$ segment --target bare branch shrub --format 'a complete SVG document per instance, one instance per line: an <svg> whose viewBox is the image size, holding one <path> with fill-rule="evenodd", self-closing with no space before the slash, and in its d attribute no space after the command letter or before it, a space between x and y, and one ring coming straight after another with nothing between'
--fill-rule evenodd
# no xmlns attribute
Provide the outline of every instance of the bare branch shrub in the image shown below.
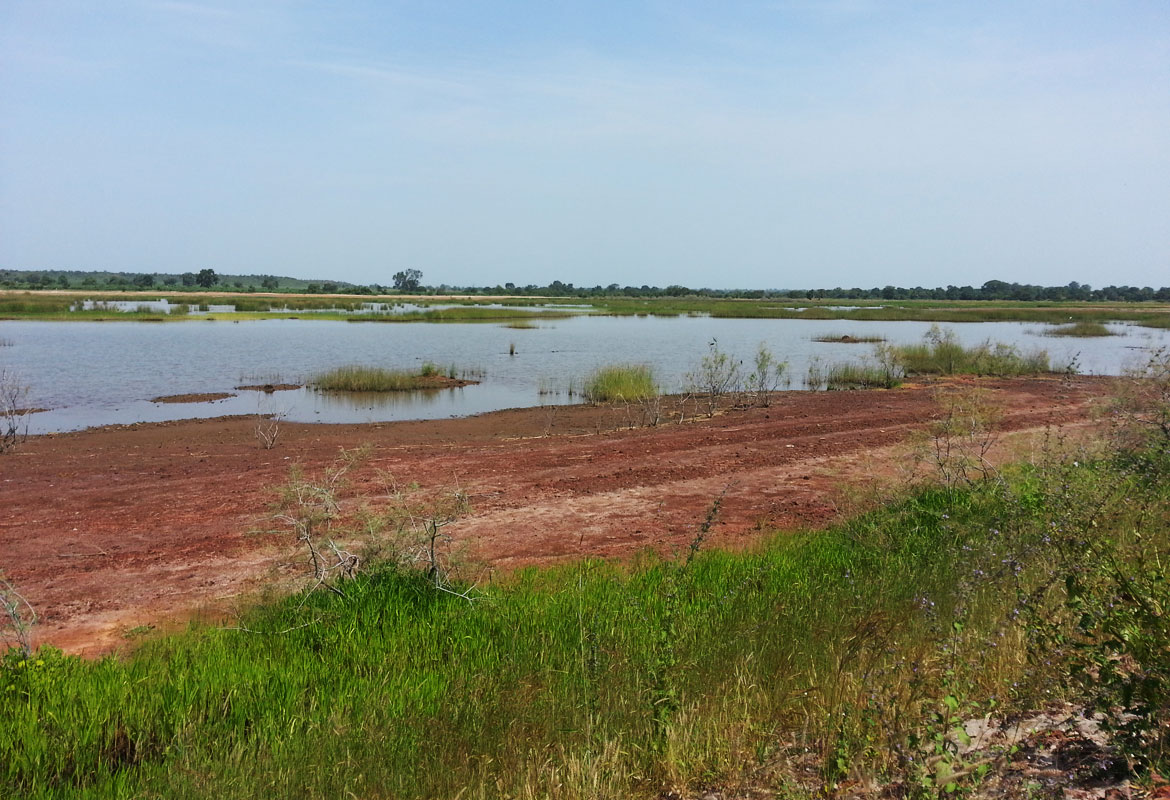
<svg viewBox="0 0 1170 800"><path fill-rule="evenodd" d="M29 392L29 387L21 382L16 373L5 368L0 368L0 454L14 449L27 438L28 424L28 413L24 405Z"/></svg>
<svg viewBox="0 0 1170 800"><path fill-rule="evenodd" d="M282 423L288 414L287 410L282 409L274 411L264 409L261 402L258 406L255 434L262 448L268 450L274 447L280 435Z"/></svg>
<svg viewBox="0 0 1170 800"><path fill-rule="evenodd" d="M35 611L31 605L0 572L0 611L4 615L0 619L0 639L9 647L16 647L24 659L28 659L32 654L31 631L37 620Z"/></svg>
<svg viewBox="0 0 1170 800"><path fill-rule="evenodd" d="M450 551L454 539L443 530L470 510L470 502L466 493L458 489L429 493L420 493L416 484L401 486L388 474L384 479L387 489L384 509L379 513L365 510L363 524L370 536L377 558L405 567L422 569L438 590L452 593L470 600L468 591L459 592L453 589L457 560Z"/></svg>
<svg viewBox="0 0 1170 800"><path fill-rule="evenodd" d="M941 389L934 395L940 413L931 423L919 443L919 458L933 466L938 475L948 487L974 483L994 476L996 472L988 459L989 452L998 440L1002 411L992 400L988 390L977 388Z"/></svg>
<svg viewBox="0 0 1170 800"><path fill-rule="evenodd" d="M299 464L292 467L289 481L279 491L277 520L290 528L300 545L305 548L314 584L309 588L310 592L322 587L339 595L345 596L332 578L346 579L354 577L360 566L360 557L340 547L332 537L333 526L340 513L339 494L346 486L346 476L368 454L368 447L341 452L337 460L325 470L320 479L312 480L306 477Z"/></svg>

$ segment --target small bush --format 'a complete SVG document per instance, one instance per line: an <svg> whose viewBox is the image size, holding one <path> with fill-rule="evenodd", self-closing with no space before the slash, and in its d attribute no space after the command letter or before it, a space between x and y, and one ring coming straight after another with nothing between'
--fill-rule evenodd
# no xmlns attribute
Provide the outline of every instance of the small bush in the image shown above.
<svg viewBox="0 0 1170 800"><path fill-rule="evenodd" d="M583 393L585 398L592 403L599 403L620 401L627 402L636 402L659 396L660 390L655 380L652 368L647 365L621 364L600 367L586 378Z"/></svg>

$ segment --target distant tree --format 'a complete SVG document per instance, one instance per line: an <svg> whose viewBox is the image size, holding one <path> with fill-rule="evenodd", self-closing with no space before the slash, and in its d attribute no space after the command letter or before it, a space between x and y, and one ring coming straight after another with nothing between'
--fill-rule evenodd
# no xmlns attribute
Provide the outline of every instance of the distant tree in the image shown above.
<svg viewBox="0 0 1170 800"><path fill-rule="evenodd" d="M154 284L154 276L151 274L141 274L136 276L135 276L132 282L136 287L143 288L151 288Z"/></svg>
<svg viewBox="0 0 1170 800"><path fill-rule="evenodd" d="M339 287L336 283L332 282L327 282L321 285L321 291L324 293L336 293Z"/></svg>
<svg viewBox="0 0 1170 800"><path fill-rule="evenodd" d="M277 289L279 285L278 281L275 277L267 276L261 280L261 285L265 290L273 291Z"/></svg>
<svg viewBox="0 0 1170 800"><path fill-rule="evenodd" d="M164 284L167 286L175 286L178 282L178 277L170 276L164 279Z"/></svg>
<svg viewBox="0 0 1170 800"><path fill-rule="evenodd" d="M188 287L196 285L196 281L197 279L195 274L191 272L185 272L180 275L180 280L183 286Z"/></svg>
<svg viewBox="0 0 1170 800"><path fill-rule="evenodd" d="M418 289L421 283L422 275L422 271L415 269L408 269L397 272L393 276L394 289L401 291L412 291Z"/></svg>
<svg viewBox="0 0 1170 800"><path fill-rule="evenodd" d="M209 288L215 285L218 280L218 276L215 271L209 268L205 268L200 270L195 280L198 285L205 288Z"/></svg>
<svg viewBox="0 0 1170 800"><path fill-rule="evenodd" d="M305 291L306 293L315 294L321 292L321 288L318 284L314 283L310 283L306 286Z"/></svg>

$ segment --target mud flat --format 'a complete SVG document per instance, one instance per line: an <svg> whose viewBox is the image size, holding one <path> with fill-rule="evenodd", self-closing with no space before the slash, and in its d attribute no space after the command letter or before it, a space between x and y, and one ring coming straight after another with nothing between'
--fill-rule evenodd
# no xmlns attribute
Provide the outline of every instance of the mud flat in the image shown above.
<svg viewBox="0 0 1170 800"><path fill-rule="evenodd" d="M0 459L0 564L41 616L36 638L74 653L98 654L117 647L134 627L179 625L199 608L221 612L267 581L274 564L288 560L288 537L254 532L273 528L269 508L291 465L299 463L310 476L335 460L340 449L371 445L369 459L356 474L351 496L375 497L387 491L380 473L427 489L458 488L470 496L472 512L446 530L475 557L496 571L587 556L622 557L650 548L666 552L684 547L715 496L725 493L712 544L728 547L746 546L773 529L822 526L837 516L843 487L897 479L906 467L905 441L936 412L929 385L886 391L776 394L770 407L728 411L709 420L688 409L685 424L630 428L638 413L627 407L566 406L507 410L469 418L356 425L283 424L277 445L269 451L258 446L255 418L225 418L122 426L33 438ZM1004 431L1041 434L1048 426L1090 426L1093 406L1109 393L1112 378L982 380L1004 411ZM676 398L666 400L667 412L680 410Z"/></svg>

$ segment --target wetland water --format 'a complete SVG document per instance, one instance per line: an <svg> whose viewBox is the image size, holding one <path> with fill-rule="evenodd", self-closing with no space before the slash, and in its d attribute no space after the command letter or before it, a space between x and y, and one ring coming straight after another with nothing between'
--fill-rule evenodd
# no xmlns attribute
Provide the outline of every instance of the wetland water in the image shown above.
<svg viewBox="0 0 1170 800"><path fill-rule="evenodd" d="M28 416L29 433L75 430L99 425L277 412L299 422L366 422L462 416L505 408L575 402L568 390L598 365L623 362L652 364L665 392L678 391L712 341L749 365L760 342L765 342L776 358L787 362L791 388L801 389L808 366L814 357L825 364L862 358L872 353L872 345L814 342L813 337L828 335L880 336L897 345L921 341L931 324L918 322L626 317L577 317L534 322L534 329L515 329L492 323L354 323L318 320L195 321L157 324L138 322L0 322L0 367L14 373L30 390L24 406L49 410ZM1119 374L1124 367L1141 364L1146 348L1170 345L1170 331L1117 324L1108 327L1122 335L1090 339L1045 338L1042 323L994 323L947 324L967 346L988 340L1048 351L1055 368L1075 360L1083 373ZM346 363L415 370L425 361L483 373L480 384L454 390L350 396L303 389L270 393L235 390L236 385L305 381L317 373ZM154 403L150 398L168 395L227 392L236 396L205 403Z"/></svg>

